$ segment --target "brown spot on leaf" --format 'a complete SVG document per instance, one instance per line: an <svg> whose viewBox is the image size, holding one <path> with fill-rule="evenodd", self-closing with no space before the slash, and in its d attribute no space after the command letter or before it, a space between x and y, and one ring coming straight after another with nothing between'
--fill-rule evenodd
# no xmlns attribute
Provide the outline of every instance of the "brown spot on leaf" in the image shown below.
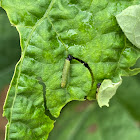
<svg viewBox="0 0 140 140"><path fill-rule="evenodd" d="M136 123L137 127L139 127L140 129L140 121L137 121Z"/></svg>
<svg viewBox="0 0 140 140"><path fill-rule="evenodd" d="M95 133L97 130L97 125L95 124L93 124L88 127L88 132L91 133Z"/></svg>

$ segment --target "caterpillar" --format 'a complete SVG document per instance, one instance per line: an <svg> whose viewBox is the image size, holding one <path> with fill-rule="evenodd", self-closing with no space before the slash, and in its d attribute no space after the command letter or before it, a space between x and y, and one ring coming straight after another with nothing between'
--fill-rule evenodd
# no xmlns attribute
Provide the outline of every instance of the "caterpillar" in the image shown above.
<svg viewBox="0 0 140 140"><path fill-rule="evenodd" d="M68 55L67 59L65 61L63 70L62 75L61 87L64 88L66 85L67 81L70 68L70 61L74 58L70 55Z"/></svg>

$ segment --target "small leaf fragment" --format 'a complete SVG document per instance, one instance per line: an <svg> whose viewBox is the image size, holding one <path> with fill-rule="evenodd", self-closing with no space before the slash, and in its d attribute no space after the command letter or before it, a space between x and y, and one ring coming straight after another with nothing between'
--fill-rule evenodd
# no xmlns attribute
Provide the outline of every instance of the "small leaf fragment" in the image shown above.
<svg viewBox="0 0 140 140"><path fill-rule="evenodd" d="M133 5L135 6L131 6L122 11L121 13L116 16L118 23L122 29L126 36L132 44L133 44L137 47L140 48L140 5Z"/></svg>
<svg viewBox="0 0 140 140"><path fill-rule="evenodd" d="M99 89L99 92L97 94L97 101L100 107L105 106L109 107L109 100L115 95L117 88L121 85L122 81L121 77L120 80L118 83L114 83L109 79L105 79L102 83Z"/></svg>

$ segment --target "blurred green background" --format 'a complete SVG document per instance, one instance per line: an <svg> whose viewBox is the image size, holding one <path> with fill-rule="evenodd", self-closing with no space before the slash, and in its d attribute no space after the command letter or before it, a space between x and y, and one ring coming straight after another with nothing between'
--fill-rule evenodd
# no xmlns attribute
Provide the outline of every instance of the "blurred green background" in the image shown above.
<svg viewBox="0 0 140 140"><path fill-rule="evenodd" d="M117 92L116 96L111 100L109 109L108 107L99 108L96 101L92 102L87 101L83 102L74 101L70 103L63 109L61 114L56 123L54 129L49 136L49 140L108 140L136 140L140 139L140 84L139 86L140 80L140 74L132 77L127 77L123 78L123 83ZM15 65L20 57L20 49L19 36L16 28L11 26L9 22L8 18L4 10L0 9L0 140L4 140L4 131L6 122L7 122L5 118L2 118L2 108L3 104L9 84L13 74ZM136 67L140 67L140 59L135 66Z"/></svg>
<svg viewBox="0 0 140 140"><path fill-rule="evenodd" d="M5 85L9 84L10 79L11 81L11 76L13 73L15 65L19 59L20 55L19 38L18 31L17 33L16 28L11 26L9 22L8 18L4 10L0 9L0 91Z"/></svg>

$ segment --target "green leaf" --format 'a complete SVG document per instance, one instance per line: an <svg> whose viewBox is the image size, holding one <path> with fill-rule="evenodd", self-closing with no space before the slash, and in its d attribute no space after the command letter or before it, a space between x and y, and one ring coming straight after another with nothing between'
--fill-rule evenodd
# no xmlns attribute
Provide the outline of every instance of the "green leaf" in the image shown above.
<svg viewBox="0 0 140 140"><path fill-rule="evenodd" d="M122 83L122 79L120 77L120 81L116 83L113 83L111 80L107 79L104 80L99 88L99 90L97 94L97 101L100 107L105 106L109 107L109 100L115 95L116 91L121 84Z"/></svg>
<svg viewBox="0 0 140 140"><path fill-rule="evenodd" d="M95 104L87 102L85 103L80 103L74 102L65 107L61 114L55 125L55 126L54 130L50 133L48 140L56 140L54 139L61 140L63 139L68 140L119 140L130 140L135 139L135 140L139 139L140 135L140 131L136 121L132 118L128 111L114 98L115 99L111 100L111 104L109 108L106 107L100 108Z"/></svg>
<svg viewBox="0 0 140 140"><path fill-rule="evenodd" d="M62 108L70 101L75 100L84 101L86 97L91 100L95 99L97 84L101 82L105 79L111 79L114 83L117 82L120 76L125 75L123 76L133 75L139 72L139 69L130 70L129 68L135 64L137 59L140 57L140 50L134 47L125 37L118 25L115 16L130 5L140 3L138 0L134 2L130 1L119 1L111 0L109 1L105 0L99 1L97 0L93 1L81 0L77 1L71 0L46 0L42 1L30 0L2 0L2 6L6 11L12 25L16 27L20 35L22 54L21 58L16 67L15 73L11 83L4 109L4 114L8 119L9 122L7 126L7 139L24 139L26 133L26 139L46 139L50 131L52 130L54 121L52 117L58 117ZM67 84L65 88L61 88L62 73L66 57L70 54L88 64L90 71L79 62L73 59L70 65L70 75L69 73ZM93 78L91 75L91 70L93 74ZM94 83L92 83L94 77Z"/></svg>
<svg viewBox="0 0 140 140"><path fill-rule="evenodd" d="M119 14L116 17L119 24L122 29L127 37L134 45L140 49L140 5L134 5L132 6L131 6L124 10Z"/></svg>
<svg viewBox="0 0 140 140"><path fill-rule="evenodd" d="M5 12L1 7L0 9L0 41L0 92L4 86L6 86L10 84L10 81L12 77L14 70L15 65L19 59L20 55L19 41L19 37L17 32L15 28L11 27L10 22L9 24L8 18Z"/></svg>

